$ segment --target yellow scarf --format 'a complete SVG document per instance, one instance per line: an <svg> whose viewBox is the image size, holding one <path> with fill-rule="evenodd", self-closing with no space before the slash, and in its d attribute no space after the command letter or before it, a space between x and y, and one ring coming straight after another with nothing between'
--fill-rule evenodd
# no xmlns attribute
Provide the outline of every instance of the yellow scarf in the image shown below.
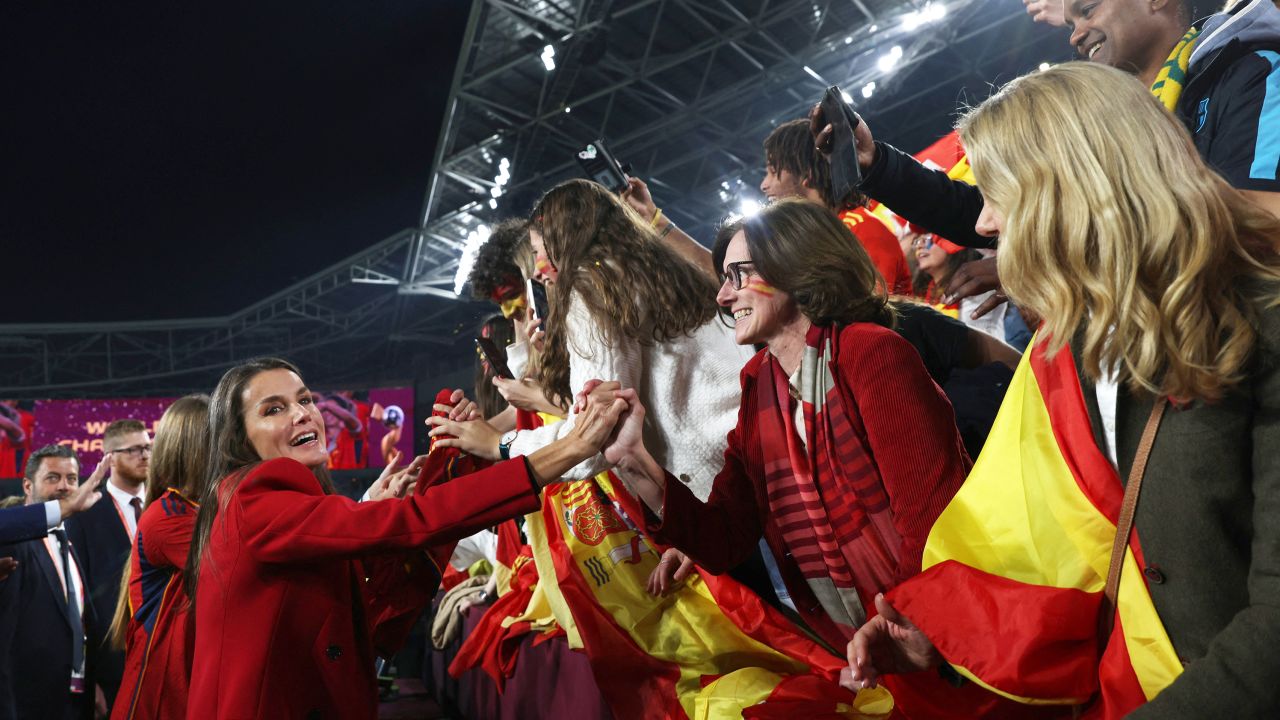
<svg viewBox="0 0 1280 720"><path fill-rule="evenodd" d="M1151 87L1151 91L1170 112L1174 111L1185 84L1190 59L1200 32L1198 28L1193 27L1188 30L1177 44L1160 70L1155 81Z"/></svg>

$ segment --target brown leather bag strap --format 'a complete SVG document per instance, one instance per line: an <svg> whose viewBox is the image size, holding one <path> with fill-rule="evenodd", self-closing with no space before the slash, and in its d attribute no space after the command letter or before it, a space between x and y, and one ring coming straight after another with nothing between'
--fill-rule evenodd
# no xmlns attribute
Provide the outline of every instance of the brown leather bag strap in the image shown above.
<svg viewBox="0 0 1280 720"><path fill-rule="evenodd" d="M1132 529L1133 521L1145 469L1161 418L1167 406L1167 398L1161 397L1156 400L1143 432L1126 485L1117 525L1117 531L1113 545L1104 593L1103 605L1100 619L1101 631L1099 642L1104 648L1111 633L1122 566Z"/></svg>

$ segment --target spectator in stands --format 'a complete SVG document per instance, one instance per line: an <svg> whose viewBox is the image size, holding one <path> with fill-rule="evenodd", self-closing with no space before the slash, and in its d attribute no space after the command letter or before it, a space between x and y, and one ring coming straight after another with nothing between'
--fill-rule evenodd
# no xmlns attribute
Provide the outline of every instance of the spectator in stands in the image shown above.
<svg viewBox="0 0 1280 720"><path fill-rule="evenodd" d="M1067 21L1075 25L1070 41L1083 57L1135 74L1187 128L1204 161L1254 202L1280 217L1280 158L1270 134L1280 126L1280 103L1270 101L1280 77L1280 11L1268 0L1239 3L1193 27L1197 4L1188 0L1099 0L1066 4ZM902 216L965 247L994 247L995 239L979 235L974 229L983 201L977 189L929 169L886 143L875 141L868 125L862 121L855 131L859 162L863 171L862 190ZM966 297L996 289L996 293L975 311L979 315L1004 301L994 259L968 264L957 272L948 299ZM817 105L811 113L811 129L817 147L830 151L830 128Z"/></svg>
<svg viewBox="0 0 1280 720"><path fill-rule="evenodd" d="M78 551L60 524L41 537L0 548L0 556L12 557L19 563L11 576L0 584L0 674L0 714L7 718L69 720L91 720L97 712L106 712L105 700L95 689L92 663L88 661L86 630L98 622L89 599L89 585ZM79 462L74 452L67 446L51 445L35 451L28 460L22 483L27 506L89 497L79 492ZM85 482L92 487L101 481L102 473L95 473L96 478Z"/></svg>
<svg viewBox="0 0 1280 720"><path fill-rule="evenodd" d="M379 590L364 578L397 578L397 582L422 582L405 574L401 553L457 538L538 507L538 489L594 454L612 431L625 403L593 403L581 414L573 432L528 457L439 484L403 500L357 503L332 493L322 418L296 368L284 361L267 357L228 370L211 396L209 487L202 501L187 567L188 591L195 604L195 648L187 717L213 718L317 716L373 719L376 713L375 648L380 639L379 615L371 615L365 599ZM454 408L469 417L473 403Z"/></svg>
<svg viewBox="0 0 1280 720"><path fill-rule="evenodd" d="M779 125L764 140L765 176L760 188L770 200L792 197L799 197L821 204L836 215L855 235L866 250L880 273L890 294L907 295L911 290L911 275L895 234L885 223L866 210L867 198L856 190L847 197L835 197L832 187L830 161L814 148L807 119L797 119Z"/></svg>
<svg viewBox="0 0 1280 720"><path fill-rule="evenodd" d="M566 397L589 380L605 378L639 390L651 411L657 452L701 498L709 493L738 400L735 379L750 353L734 343L727 327L716 321L715 286L706 274L662 243L643 219L604 187L586 180L570 180L549 191L535 207L529 232L538 274L549 290L550 314L545 323L545 351L536 370L536 384L550 394ZM504 434L483 422L458 423L432 417L433 435L446 433L457 438L442 442L483 458L494 459L529 453L572 431L576 420L573 413L562 423ZM586 479L606 469L603 458L597 457L573 469L565 479Z"/></svg>
<svg viewBox="0 0 1280 720"><path fill-rule="evenodd" d="M1002 239L1000 271L1012 296L1044 317L1046 323L1008 397L1021 399L993 429L991 443L1001 454L978 466L930 534L927 573L877 601L882 614L862 628L849 648L854 681L874 684L880 675L951 663L954 670L1005 695L1030 702L1091 703L1086 716L1143 718L1272 717L1280 716L1280 644L1280 526L1273 521L1280 500L1280 294L1279 221L1218 176L1195 152L1187 130L1124 73L1094 64L1069 63L1015 80L961 121L960 131L985 202L976 230ZM1115 531L1123 506L1133 508L1133 536Z"/></svg>
<svg viewBox="0 0 1280 720"><path fill-rule="evenodd" d="M782 592L805 625L828 644L839 648L872 613L872 598L919 571L923 546L934 519L961 485L970 464L958 434L950 406L910 345L891 330L894 316L867 253L839 220L816 204L795 199L780 201L731 227L732 239L716 246L714 256L725 277L716 300L733 319L737 343L766 345L742 371L739 416L708 499L693 496L648 450L644 404L634 389L619 392L633 404L628 418L605 455L621 479L653 511L646 524L654 539L676 546L709 572L722 573L744 559L764 536Z"/></svg>
<svg viewBox="0 0 1280 720"><path fill-rule="evenodd" d="M190 605L182 582L196 516L207 482L208 430L208 396L194 395L181 398L168 407L157 425L148 482L146 509L139 520L137 537L108 633L110 645L125 652L124 671L111 718L136 720L185 717L193 639L190 630Z"/></svg>
<svg viewBox="0 0 1280 720"><path fill-rule="evenodd" d="M983 258L977 250L962 247L920 228L911 227L917 268L913 283L913 292L927 302L956 317L970 327L994 337L1011 345L1021 352L1030 340L1031 334L1016 307L1006 303L974 319L973 313L994 291L959 299L949 303L942 299L960 266Z"/></svg>
<svg viewBox="0 0 1280 720"><path fill-rule="evenodd" d="M88 582L89 600L99 622L90 636L90 649L100 685L105 693L108 709L114 702L123 671L124 655L106 641L105 631L115 611L122 575L125 571L146 495L146 483L152 447L150 435L142 421L128 419L111 422L105 429L103 435L104 458L110 458L110 476L105 484L105 500L67 522L67 533L75 547L79 548L83 574Z"/></svg>

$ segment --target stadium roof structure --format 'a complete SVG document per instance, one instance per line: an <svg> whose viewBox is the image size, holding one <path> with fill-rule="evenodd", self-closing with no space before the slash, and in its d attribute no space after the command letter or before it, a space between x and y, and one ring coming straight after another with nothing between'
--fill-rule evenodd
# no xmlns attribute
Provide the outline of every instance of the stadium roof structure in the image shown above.
<svg viewBox="0 0 1280 720"><path fill-rule="evenodd" d="M945 132L958 103L979 101L994 86L1069 52L1060 31L1032 24L1018 1L974 0L474 0L456 66L420 219L410 227L277 294L227 316L170 321L0 326L0 398L159 394L210 388L223 369L240 359L268 353L290 357L305 369L312 385L361 387L449 373L471 364L473 331L491 307L470 300L463 285L473 250L497 219L525 214L542 191L580 173L576 155L588 143L602 138L634 174L647 180L659 206L692 236L707 243L724 217L758 201L762 138L778 123L804 115L828 84L840 84L878 137L915 151Z"/></svg>

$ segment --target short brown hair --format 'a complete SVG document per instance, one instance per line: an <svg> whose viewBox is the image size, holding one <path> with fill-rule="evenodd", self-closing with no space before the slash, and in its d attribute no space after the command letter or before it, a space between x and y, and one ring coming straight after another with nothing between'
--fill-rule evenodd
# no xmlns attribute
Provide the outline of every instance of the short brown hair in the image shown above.
<svg viewBox="0 0 1280 720"><path fill-rule="evenodd" d="M111 441L121 436L133 433L146 431L146 425L141 421L134 419L125 419L112 422L106 428L103 434L103 441L104 447Z"/></svg>
<svg viewBox="0 0 1280 720"><path fill-rule="evenodd" d="M866 205L867 197L855 189L844 198L835 198L832 189L830 163L827 157L817 151L811 133L808 119L796 119L777 126L764 140L765 163L776 171L786 171L795 175L821 194L824 204L833 211L841 211Z"/></svg>
<svg viewBox="0 0 1280 720"><path fill-rule="evenodd" d="M718 234L712 257L718 272L722 269L728 243L737 232L742 231L755 269L764 281L789 294L801 312L815 325L843 325L855 322L870 322L893 328L894 318L881 276L862 245L840 220L817 204L803 199L789 198L771 204L754 216L726 225Z"/></svg>

